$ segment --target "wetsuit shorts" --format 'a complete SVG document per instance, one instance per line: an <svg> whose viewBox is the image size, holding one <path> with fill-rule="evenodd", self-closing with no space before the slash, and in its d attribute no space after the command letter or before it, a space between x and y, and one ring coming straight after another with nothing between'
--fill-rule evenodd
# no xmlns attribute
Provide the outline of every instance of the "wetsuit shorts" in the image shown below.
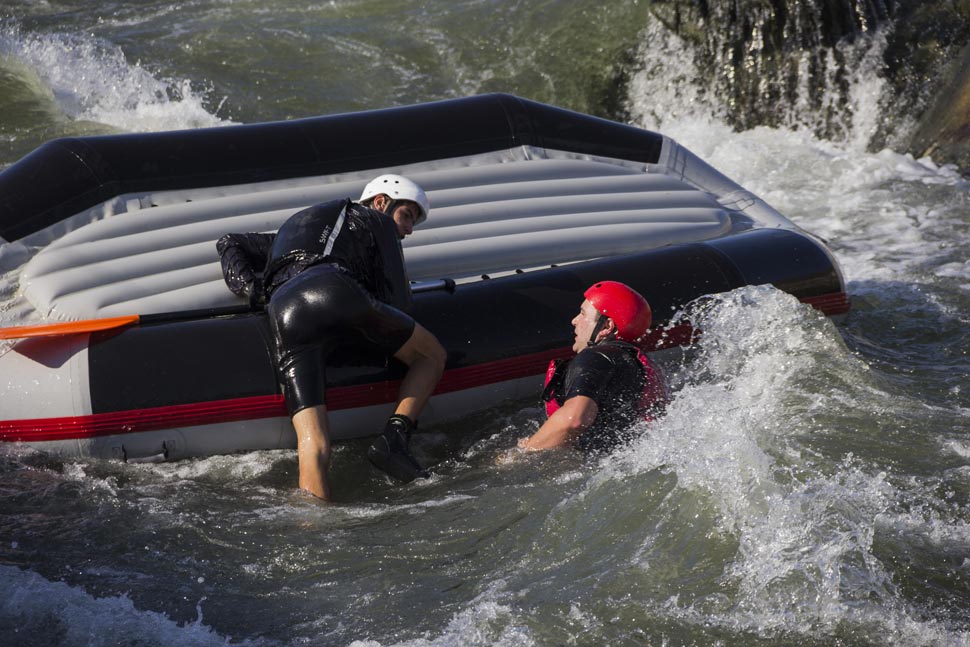
<svg viewBox="0 0 970 647"><path fill-rule="evenodd" d="M286 282L274 291L268 306L269 320L275 338L277 371L283 384L286 403L291 416L305 408L324 404L326 380L325 361L336 347L346 344L363 342L393 356L413 334L415 322L409 315L377 300L348 273L332 265L324 264L311 267Z"/></svg>

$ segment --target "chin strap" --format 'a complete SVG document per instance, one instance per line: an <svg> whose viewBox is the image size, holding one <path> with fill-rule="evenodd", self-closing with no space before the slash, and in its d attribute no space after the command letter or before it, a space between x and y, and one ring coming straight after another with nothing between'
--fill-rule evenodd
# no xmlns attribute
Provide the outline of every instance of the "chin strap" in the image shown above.
<svg viewBox="0 0 970 647"><path fill-rule="evenodd" d="M605 326L609 318L600 313L599 314L597 321L592 331L589 339L587 343L588 346L594 346L597 342L596 338Z"/></svg>

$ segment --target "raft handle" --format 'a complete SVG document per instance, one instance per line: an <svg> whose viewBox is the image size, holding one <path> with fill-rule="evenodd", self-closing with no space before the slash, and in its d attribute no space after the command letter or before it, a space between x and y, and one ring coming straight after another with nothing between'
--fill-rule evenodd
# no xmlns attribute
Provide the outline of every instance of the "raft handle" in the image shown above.
<svg viewBox="0 0 970 647"><path fill-rule="evenodd" d="M454 279L448 278L443 279L411 282L411 289L412 293L419 293L439 290L443 290L450 293L454 293L456 288L456 283Z"/></svg>
<svg viewBox="0 0 970 647"><path fill-rule="evenodd" d="M125 446L121 445L122 460L126 463L141 464L146 464L166 462L169 458L170 453L169 444L172 441L162 441L162 450L160 453L135 457L129 457Z"/></svg>

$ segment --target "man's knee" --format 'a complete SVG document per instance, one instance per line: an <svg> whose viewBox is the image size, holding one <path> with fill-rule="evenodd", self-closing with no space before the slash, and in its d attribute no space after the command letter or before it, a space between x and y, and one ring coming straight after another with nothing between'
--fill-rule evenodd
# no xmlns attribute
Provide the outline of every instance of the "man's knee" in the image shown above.
<svg viewBox="0 0 970 647"><path fill-rule="evenodd" d="M426 329L422 327L416 327L415 331L419 334L417 352L435 366L441 372L444 368L447 357L447 353L436 337Z"/></svg>
<svg viewBox="0 0 970 647"><path fill-rule="evenodd" d="M437 368L439 372L443 370L447 357L446 351L434 335L420 325L416 325L414 331L409 339L395 355L399 359L409 365L422 358Z"/></svg>
<svg viewBox="0 0 970 647"><path fill-rule="evenodd" d="M443 372L447 358L447 352L435 336L428 332L431 348L428 353L429 357L434 363L439 372Z"/></svg>

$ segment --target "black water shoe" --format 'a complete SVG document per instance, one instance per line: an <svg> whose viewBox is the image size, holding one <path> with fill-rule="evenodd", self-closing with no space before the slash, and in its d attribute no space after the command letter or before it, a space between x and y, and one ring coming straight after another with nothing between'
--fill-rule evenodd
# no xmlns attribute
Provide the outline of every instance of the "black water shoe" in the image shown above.
<svg viewBox="0 0 970 647"><path fill-rule="evenodd" d="M369 459L374 466L396 479L406 483L418 478L429 478L430 474L420 466L408 449L411 434L416 425L406 416L394 414L388 419L384 432L370 446L367 453Z"/></svg>

